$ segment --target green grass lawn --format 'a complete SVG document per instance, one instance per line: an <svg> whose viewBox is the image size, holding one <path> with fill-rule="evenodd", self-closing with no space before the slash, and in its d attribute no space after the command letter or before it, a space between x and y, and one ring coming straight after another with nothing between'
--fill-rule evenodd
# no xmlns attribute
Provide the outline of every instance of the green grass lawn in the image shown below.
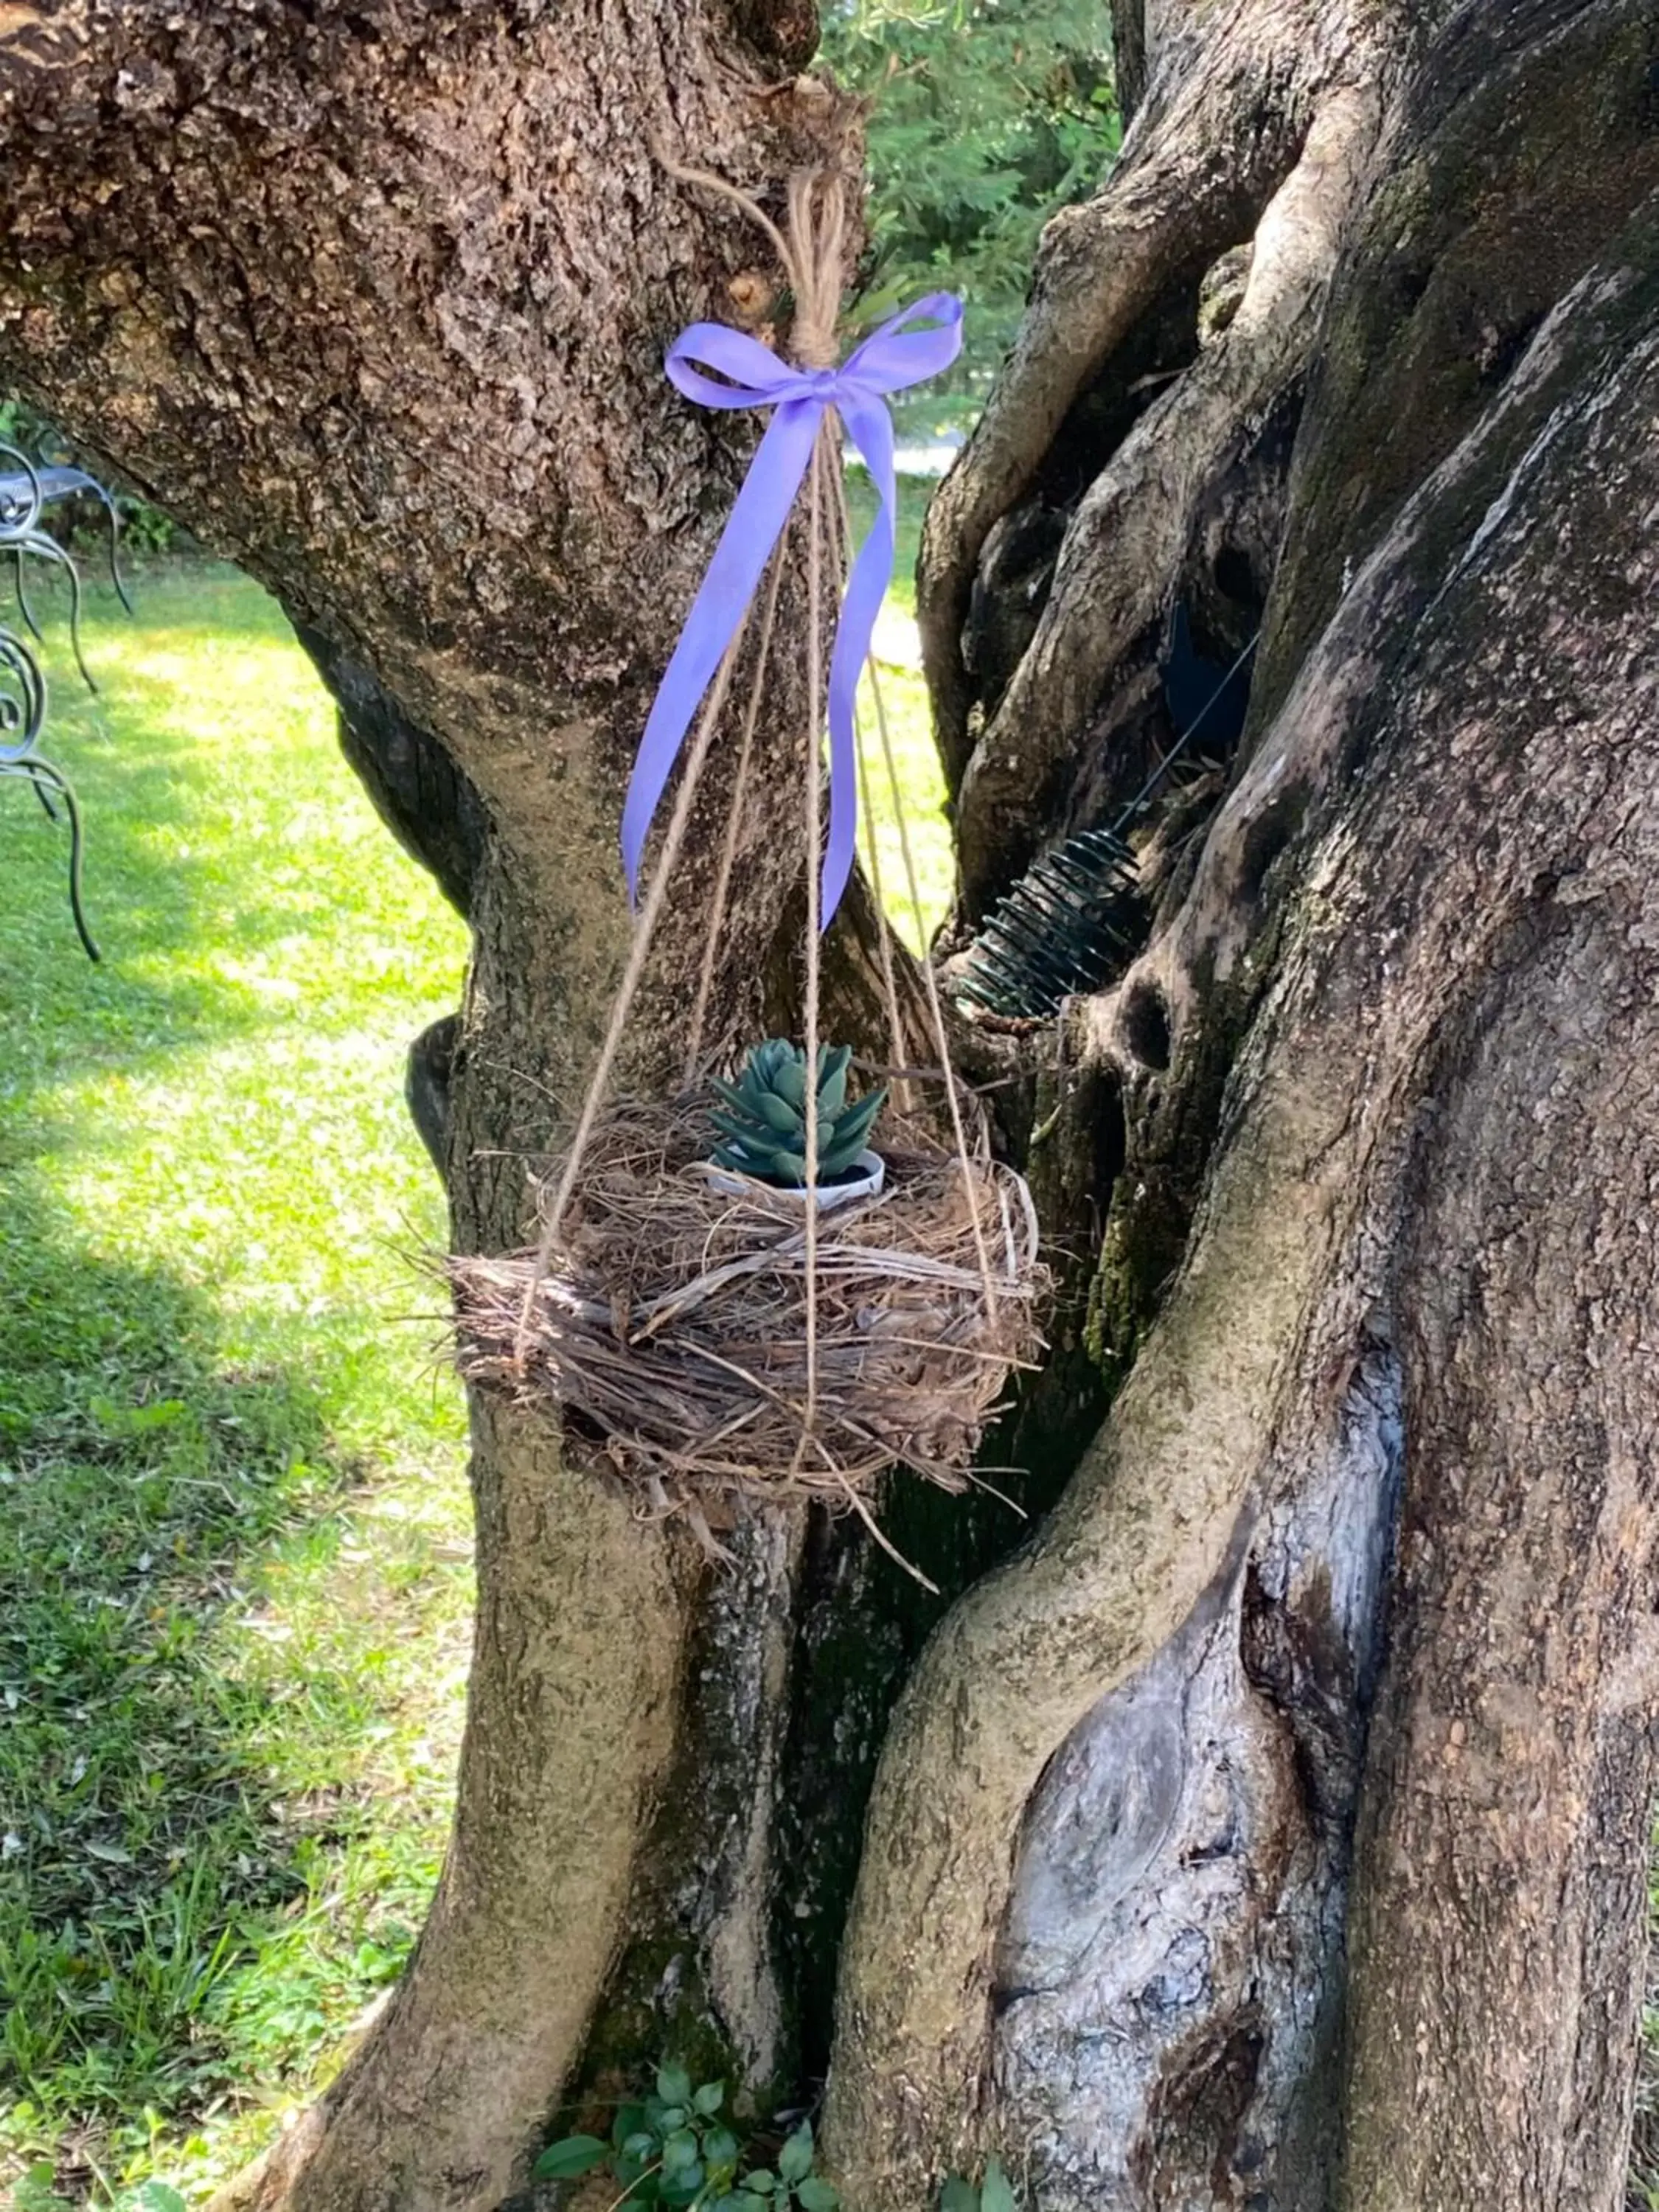
<svg viewBox="0 0 1659 2212"><path fill-rule="evenodd" d="M442 1239L440 1188L406 1121L399 1090L406 1040L457 1000L465 933L376 820L336 750L331 708L273 603L233 572L180 565L142 578L136 623L94 590L85 635L103 696L88 700L52 633L48 751L74 776L88 821L87 902L106 961L90 967L74 937L64 893L65 844L21 785L0 782L0 2188L26 2174L19 2203L106 2202L124 2180L156 2172L192 2197L247 2153L337 2059L343 2037L399 1967L430 1894L447 1826L471 1594L459 1391L433 1354L435 1298L407 1256Z"/></svg>

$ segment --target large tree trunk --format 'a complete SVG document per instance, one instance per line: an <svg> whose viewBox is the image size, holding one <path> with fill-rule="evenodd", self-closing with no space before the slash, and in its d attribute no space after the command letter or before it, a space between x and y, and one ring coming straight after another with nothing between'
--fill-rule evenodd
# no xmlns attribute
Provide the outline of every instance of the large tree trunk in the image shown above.
<svg viewBox="0 0 1659 2212"><path fill-rule="evenodd" d="M347 746L395 827L466 908L475 936L467 1003L436 1110L458 1249L505 1249L523 1240L529 1186L591 1064L628 939L616 830L623 776L652 690L740 470L747 434L679 402L660 374L665 343L687 320L726 312L763 244L737 212L673 183L653 149L764 189L801 164L857 165L845 106L789 75L816 40L810 9L665 0L483 6L102 5L8 10L0 33L5 118L3 345L9 370L60 418L280 596L343 706ZM633 1518L627 1498L563 1450L556 1425L480 1400L473 1409L480 1605L454 1842L416 1962L357 2060L237 2197L331 2208L495 2205L507 2192L592 2033L626 1938L686 1953L685 2001L763 2081L790 2068L753 1884L768 1848L767 1745L781 1731L774 1601L799 1533L761 1525L742 1540L743 1579L711 1579L693 1542ZM775 672L732 912L718 952L711 1037L751 1030L793 994L787 911L802 874L780 750L801 726L796 659ZM727 772L718 769L684 862L685 928L666 933L629 1036L622 1077L653 1085L678 1072ZM732 1771L709 1800L681 1795L653 1854L640 1848L695 1728L714 1728L730 1705Z"/></svg>
<svg viewBox="0 0 1659 2212"><path fill-rule="evenodd" d="M998 1509L890 1504L896 1537L955 1594L886 1728L932 1614L855 1534L773 1516L738 1532L734 1574L650 1525L548 1420L475 1402L480 1612L454 1844L411 1972L339 2083L234 2195L297 2212L482 2212L507 2197L559 2091L683 2050L784 2088L821 2069L846 1896L829 2138L855 2212L919 2212L945 2170L997 2147L1048 2212L1074 2207L1613 2210L1628 2125L1652 1740L1652 1185L1659 1162L1659 761L1652 623L1659 487L1659 14L1651 0L1115 3L1134 125L1114 176L1048 232L1024 335L928 528L921 610L972 917L1059 831L1102 818L1167 733L1151 671L1174 591L1224 659L1267 613L1249 726L1219 809L1173 862L1152 941L1121 983L1039 1035L975 1038L1073 1273L1053 1370L1011 1443L1034 1506L1056 1498L1110 1379L1118 1396L1054 1511L1012 1562ZM10 374L281 595L343 708L348 749L392 823L470 913L476 952L463 1021L427 1055L459 1244L508 1244L594 1049L627 937L614 825L629 748L746 447L662 385L663 343L695 315L735 313L762 251L737 214L670 182L652 147L753 186L856 156L848 109L795 70L815 34L800 0L325 3L66 0L0 19L0 357ZM781 773L759 776L714 1000L719 1037L787 1018L799 865ZM721 810L708 808L632 1040L629 1079L672 1074L703 934L694 900ZM1230 322L1198 313L1213 264L1248 244L1250 276ZM778 768L802 704L788 677L760 734ZM836 974L856 1025L866 968L854 916ZM861 1872L855 1826L885 1729Z"/></svg>
<svg viewBox="0 0 1659 2212"><path fill-rule="evenodd" d="M958 1604L912 1680L884 1750L843 1969L830 2120L844 2174L865 2212L921 2203L930 2176L994 2146L1055 2207L1613 2208L1621 2199L1643 1963L1644 1824L1654 1779L1655 1275L1649 1199L1659 1160L1655 587L1659 581L1659 179L1650 4L1362 10L1293 10L1247 5L1146 17L1146 105L1102 198L1050 229L1022 345L931 520L923 566L925 640L955 759L970 908L1134 753L1146 723L1129 679L1176 588L1234 646L1216 586L1256 549L1228 525L1260 513L1263 415L1307 384L1246 746L1188 884L1116 990L1073 1012L1073 1058L1118 1072L1128 1129L1096 1290L1100 1330L1129 1376L1063 1502L1030 1547ZM1227 173L1263 212L1237 319L1124 430L1135 339L1192 240L1212 257L1243 234ZM1287 143L1255 127L1194 193L1193 107L1206 100L1285 116L1271 70L1241 70L1264 39L1308 101ZM1013 672L980 687L1005 545L1054 544L1058 502L1064 538ZM1115 440L1080 497L1077 462L1103 419Z"/></svg>

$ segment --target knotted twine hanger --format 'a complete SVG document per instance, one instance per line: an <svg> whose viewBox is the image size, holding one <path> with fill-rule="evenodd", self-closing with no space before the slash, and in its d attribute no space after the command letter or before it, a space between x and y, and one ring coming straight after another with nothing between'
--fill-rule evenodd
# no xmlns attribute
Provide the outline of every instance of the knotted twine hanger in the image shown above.
<svg viewBox="0 0 1659 2212"><path fill-rule="evenodd" d="M719 865L684 1066L688 1088L696 1080L717 952L752 775L753 744L771 646L785 550L783 525L802 475L807 483L808 712L803 757L807 910L805 940L805 1394L793 1473L816 1441L820 937L850 869L859 792L868 785L851 717L862 643L848 675L845 665L857 592L871 629L892 565L893 481L891 418L850 380L866 356L876 394L935 372L873 359L884 340L896 355L909 322L960 305L939 295L893 319L848 359L845 392L834 368L847 210L842 179L802 173L790 180L787 236L748 195L715 178L680 167L659 154L669 173L735 202L768 234L795 299L790 352L811 384L781 374L769 392L716 325L696 325L671 352L668 372L681 389L712 405L766 404L810 396L815 405L810 452L787 488L785 515L776 521L753 682L742 726L732 808ZM644 971L737 661L755 611L761 571L756 571L708 682L708 602L718 599L717 576L761 471L757 455L659 690L636 763L624 820L624 853L633 885L648 822L702 681L708 686L611 1017L539 1242L519 1317L513 1360L523 1370L538 1290L548 1271ZM995 1315L998 1301L936 979L924 957L926 990L988 1313ZM831 413L844 411L878 483L878 519L856 562L848 563L851 534ZM830 854L823 849L821 735L825 705L821 647L824 568L849 581L829 681L833 784ZM871 660L869 672L909 896L920 918L917 881L884 710ZM882 975L896 1068L905 1060L888 923L880 908L872 830L868 846L876 889ZM685 366L694 351L733 380L729 388ZM892 1550L859 1496L842 1486L884 1548ZM762 452L788 423L780 404Z"/></svg>

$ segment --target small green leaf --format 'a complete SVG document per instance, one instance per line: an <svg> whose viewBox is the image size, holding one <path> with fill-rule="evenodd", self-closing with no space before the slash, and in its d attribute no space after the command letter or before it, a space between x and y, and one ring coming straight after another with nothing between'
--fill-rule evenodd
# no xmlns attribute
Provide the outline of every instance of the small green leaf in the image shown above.
<svg viewBox="0 0 1659 2212"><path fill-rule="evenodd" d="M840 2201L838 2192L828 2180L815 2174L809 2174L797 2185L796 2195L804 2212L838 2212Z"/></svg>
<svg viewBox="0 0 1659 2212"><path fill-rule="evenodd" d="M702 2157L710 2168L734 2170L740 2154L740 2147L735 2136L726 2127L713 2128L705 2134L702 2143Z"/></svg>
<svg viewBox="0 0 1659 2212"><path fill-rule="evenodd" d="M837 1084L843 1087L852 1056L851 1047L842 1045L833 1048L820 1045L818 1056L819 1084L820 1093Z"/></svg>
<svg viewBox="0 0 1659 2212"><path fill-rule="evenodd" d="M1017 2197L1000 2162L994 2156L988 2159L980 2193L979 2212L1018 2212Z"/></svg>
<svg viewBox="0 0 1659 2212"><path fill-rule="evenodd" d="M696 2135L687 2129L680 2128L667 2136L662 2146L662 2160L665 2174L672 2176L684 2171L697 2161L699 2147Z"/></svg>
<svg viewBox="0 0 1659 2212"><path fill-rule="evenodd" d="M646 2106L638 2103L629 2103L619 2107L613 2124L612 2142L619 2150L633 2140L648 2127Z"/></svg>
<svg viewBox="0 0 1659 2212"><path fill-rule="evenodd" d="M972 2184L959 2175L952 2174L944 2183L940 2197L940 2212L979 2212L979 2193Z"/></svg>
<svg viewBox="0 0 1659 2212"><path fill-rule="evenodd" d="M697 2112L706 2117L711 2117L719 2112L724 2100L725 2087L724 2082L718 2081L702 2085L696 2089L692 2101Z"/></svg>
<svg viewBox="0 0 1659 2212"><path fill-rule="evenodd" d="M787 1102L773 1093L757 1094L753 1103L755 1109L771 1129L787 1137L797 1135L802 1126L802 1117Z"/></svg>
<svg viewBox="0 0 1659 2212"><path fill-rule="evenodd" d="M813 2136L810 2122L804 2122L784 2142L779 2156L779 2174L785 2182L792 2185L799 2182L811 2172L814 2153Z"/></svg>
<svg viewBox="0 0 1659 2212"><path fill-rule="evenodd" d="M680 2066L666 2066L659 2071L656 2081L657 2094L665 2105L684 2106L691 2103L692 2086L689 2074Z"/></svg>
<svg viewBox="0 0 1659 2212"><path fill-rule="evenodd" d="M537 2160L532 2172L539 2179L571 2179L586 2173L610 2157L612 2148L593 2136L580 2135L561 2140L548 2147Z"/></svg>
<svg viewBox="0 0 1659 2212"><path fill-rule="evenodd" d="M704 2168L700 2162L695 2161L682 2171L663 2176L659 2193L663 2203L677 2206L688 2206L701 2192L704 2179Z"/></svg>
<svg viewBox="0 0 1659 2212"><path fill-rule="evenodd" d="M648 2131L642 2130L629 2136L621 2148L625 2155L639 2160L648 2160L655 2151L657 2138Z"/></svg>
<svg viewBox="0 0 1659 2212"><path fill-rule="evenodd" d="M759 2168L752 2171L744 2178L742 2186L744 2190L759 2195L770 2195L777 2186L777 2178L769 2169Z"/></svg>

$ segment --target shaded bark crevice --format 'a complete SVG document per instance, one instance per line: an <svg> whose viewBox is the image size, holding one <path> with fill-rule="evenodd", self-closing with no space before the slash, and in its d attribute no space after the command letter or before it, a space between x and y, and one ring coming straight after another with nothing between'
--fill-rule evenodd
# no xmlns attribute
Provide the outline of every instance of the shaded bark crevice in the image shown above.
<svg viewBox="0 0 1659 2212"><path fill-rule="evenodd" d="M405 850L433 875L447 900L463 917L468 915L489 830L488 814L479 794L442 740L410 720L370 672L323 633L301 622L295 631L338 706L340 746L386 826Z"/></svg>

